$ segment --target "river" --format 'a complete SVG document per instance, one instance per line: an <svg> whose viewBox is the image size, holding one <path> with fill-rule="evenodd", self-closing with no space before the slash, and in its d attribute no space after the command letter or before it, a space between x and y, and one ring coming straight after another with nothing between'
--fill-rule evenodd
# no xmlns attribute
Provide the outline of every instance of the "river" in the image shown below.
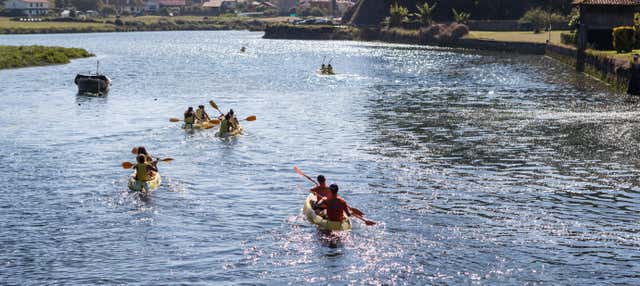
<svg viewBox="0 0 640 286"><path fill-rule="evenodd" d="M0 45L37 44L85 48L98 56L61 65L0 71L0 284L108 284L425 285L640 285L639 167L640 119L638 104L562 64L544 57L362 42L265 40L256 32L193 31L0 36ZM354 231L331 236L318 231L301 216L302 203L311 185L292 171L294 165L313 176L321 174L340 186L342 197L380 224L370 227L354 220ZM211 130L188 134L168 118L181 116L187 106L205 104L212 99L225 111L232 107L240 117L256 115L258 121L245 123L246 135L230 140L218 139ZM159 164L164 184L147 199L126 192L129 172L119 166L124 161L133 161L132 146L145 145L153 155L175 158L174 162ZM96 59L114 82L108 97L76 96L75 73L95 70ZM338 76L319 76L315 71L323 60L332 63Z"/></svg>

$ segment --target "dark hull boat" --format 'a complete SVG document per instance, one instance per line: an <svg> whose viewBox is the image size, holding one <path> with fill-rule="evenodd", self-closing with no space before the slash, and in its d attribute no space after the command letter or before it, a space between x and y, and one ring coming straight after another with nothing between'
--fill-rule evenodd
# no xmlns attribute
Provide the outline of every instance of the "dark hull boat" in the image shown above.
<svg viewBox="0 0 640 286"><path fill-rule="evenodd" d="M86 75L78 74L75 79L75 83L78 87L78 93L81 94L88 94L86 93L102 95L106 94L109 90L109 88L111 81L107 76L103 75Z"/></svg>

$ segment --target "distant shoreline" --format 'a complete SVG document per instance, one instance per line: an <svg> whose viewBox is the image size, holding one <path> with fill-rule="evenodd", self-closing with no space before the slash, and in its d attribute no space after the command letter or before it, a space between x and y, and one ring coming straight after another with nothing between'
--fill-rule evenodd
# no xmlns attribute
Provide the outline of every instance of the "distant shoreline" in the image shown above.
<svg viewBox="0 0 640 286"><path fill-rule="evenodd" d="M81 48L71 48L57 47L39 46L35 45L31 46L4 46L3 44L0 48L0 70L5 69L21 68L28 67L43 66L69 63L72 59L92 57L95 55Z"/></svg>
<svg viewBox="0 0 640 286"><path fill-rule="evenodd" d="M98 20L76 21L66 21L63 19L53 19L49 21L33 22L28 22L14 21L9 18L4 17L0 17L0 34L39 34L62 33L83 33L106 32L127 32L150 31L199 31L206 30L210 31L223 30L237 30L264 31L267 23L280 21L284 21L284 18L259 18L237 17L212 17L190 16L163 17L159 16L140 16L142 17L103 18Z"/></svg>

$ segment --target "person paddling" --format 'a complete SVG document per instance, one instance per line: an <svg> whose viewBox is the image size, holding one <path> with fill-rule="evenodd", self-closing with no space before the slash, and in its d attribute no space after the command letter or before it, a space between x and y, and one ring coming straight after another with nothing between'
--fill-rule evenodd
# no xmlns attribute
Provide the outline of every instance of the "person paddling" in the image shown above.
<svg viewBox="0 0 640 286"><path fill-rule="evenodd" d="M230 115L228 112L222 119L220 125L219 133L221 136L229 132L230 132Z"/></svg>
<svg viewBox="0 0 640 286"><path fill-rule="evenodd" d="M333 68L331 64L328 64L326 69L326 73L330 75L334 74L334 72Z"/></svg>
<svg viewBox="0 0 640 286"><path fill-rule="evenodd" d="M196 115L194 112L193 107L189 107L187 111L184 114L185 129L186 128L193 128L193 124L194 124L196 119Z"/></svg>
<svg viewBox="0 0 640 286"><path fill-rule="evenodd" d="M210 119L209 115L206 113L204 105L199 105L198 109L196 110L195 115L196 119L200 121L200 122L209 121Z"/></svg>
<svg viewBox="0 0 640 286"><path fill-rule="evenodd" d="M323 63L321 66L320 72L323 74L325 74L327 71L326 65Z"/></svg>
<svg viewBox="0 0 640 286"><path fill-rule="evenodd" d="M152 172L157 172L157 168L153 164L147 163L145 155L139 154L136 159L138 163L132 167L136 170L136 175L135 177L136 181L143 183L143 187L148 193L149 189L149 185L145 182L151 181L153 177L154 173Z"/></svg>
<svg viewBox="0 0 640 286"><path fill-rule="evenodd" d="M317 208L326 208L327 220L339 222L347 218L343 215L352 216L346 201L342 197L338 196L338 192L339 188L337 184L333 184L329 187L332 194L331 198L326 197L321 200L317 203Z"/></svg>
<svg viewBox="0 0 640 286"><path fill-rule="evenodd" d="M137 147L137 156L140 155L144 155L145 157L145 162L153 164L155 166L157 166L157 160L155 161L154 162L153 158L148 152L144 146L141 146Z"/></svg>
<svg viewBox="0 0 640 286"><path fill-rule="evenodd" d="M234 109L230 109L229 114L230 118L229 119L230 127L231 131L235 130L239 128L239 121L235 115L235 114L233 110Z"/></svg>
<svg viewBox="0 0 640 286"><path fill-rule="evenodd" d="M332 195L331 191L328 186L327 188L326 182L326 178L322 175L317 176L318 185L309 190L310 192L315 194L317 198L316 202L318 202L323 198L325 197L330 198Z"/></svg>

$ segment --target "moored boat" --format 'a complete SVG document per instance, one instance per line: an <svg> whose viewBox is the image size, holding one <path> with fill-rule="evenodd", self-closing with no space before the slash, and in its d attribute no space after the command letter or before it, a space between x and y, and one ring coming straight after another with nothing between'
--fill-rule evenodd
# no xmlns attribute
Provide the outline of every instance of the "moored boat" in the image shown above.
<svg viewBox="0 0 640 286"><path fill-rule="evenodd" d="M145 191L145 183L146 185L147 183L149 192L150 192L156 189L160 186L161 182L161 177L159 173L156 173L150 181L140 181L136 180L136 174L135 170L131 176L130 176L128 184L128 188L132 191L139 192L141 192Z"/></svg>
<svg viewBox="0 0 640 286"><path fill-rule="evenodd" d="M319 229L334 231L346 231L351 230L352 226L351 222L347 215L344 215L345 219L339 222L337 221L331 221L326 219L321 216L316 214L312 207L312 203L316 201L316 194L309 194L304 203L303 209L303 213L309 222L316 225Z"/></svg>
<svg viewBox="0 0 640 286"><path fill-rule="evenodd" d="M81 74L77 74L74 81L78 88L78 94L90 94L105 95L109 90L111 83L111 79L107 76L99 73L99 63L95 74L87 74L89 75Z"/></svg>

